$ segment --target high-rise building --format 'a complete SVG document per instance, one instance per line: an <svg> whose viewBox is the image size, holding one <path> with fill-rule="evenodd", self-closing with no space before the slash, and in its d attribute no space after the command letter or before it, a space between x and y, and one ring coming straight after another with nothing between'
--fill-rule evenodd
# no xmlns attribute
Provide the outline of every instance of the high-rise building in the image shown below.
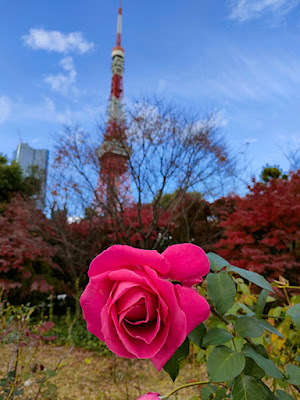
<svg viewBox="0 0 300 400"><path fill-rule="evenodd" d="M46 187L47 174L47 170L49 154L49 150L40 150L34 149L25 143L19 143L17 150L13 154L13 159L17 161L20 165L24 176L26 177L33 174L40 179L40 190L36 197L37 202L37 206L39 209L43 209L45 205Z"/></svg>
<svg viewBox="0 0 300 400"><path fill-rule="evenodd" d="M123 101L124 97L123 79L124 69L124 50L121 44L122 22L121 0L118 14L117 35L116 45L112 51L112 64L111 69L112 75L111 88L108 109L108 117L103 142L97 150L97 154L99 159L100 169L98 183L96 191L98 200L100 205L110 205L116 207L128 200L130 192L130 183L128 169L128 161L130 154L130 150L127 144L124 105Z"/></svg>

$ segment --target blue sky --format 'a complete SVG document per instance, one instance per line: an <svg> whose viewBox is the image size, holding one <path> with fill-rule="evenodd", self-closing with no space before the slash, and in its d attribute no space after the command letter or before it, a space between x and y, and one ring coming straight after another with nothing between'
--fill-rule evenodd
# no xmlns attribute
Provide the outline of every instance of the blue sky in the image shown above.
<svg viewBox="0 0 300 400"><path fill-rule="evenodd" d="M300 0L150 0L123 0L123 45L125 49L125 97L129 100L149 95L163 95L203 113L217 112L221 128L231 148L240 149L251 164L253 172L260 172L265 163L281 165L284 170L288 170L288 162L283 153L291 146L300 142ZM89 131L95 131L96 122L106 109L110 87L110 56L116 35L118 0L62 0L41 1L37 0L10 0L1 2L0 48L0 152L11 157L20 139L36 148L52 148L55 134L61 130L62 124L78 122Z"/></svg>

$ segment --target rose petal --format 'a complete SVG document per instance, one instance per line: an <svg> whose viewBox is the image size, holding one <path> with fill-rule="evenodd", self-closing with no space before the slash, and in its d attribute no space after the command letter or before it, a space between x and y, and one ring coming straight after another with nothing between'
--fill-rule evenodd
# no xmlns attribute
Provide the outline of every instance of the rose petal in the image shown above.
<svg viewBox="0 0 300 400"><path fill-rule="evenodd" d="M165 343L161 350L154 355L151 360L158 371L160 371L167 362L173 355L176 351L178 347L182 344L186 337L186 318L182 310L178 310L172 314L171 323L169 329L169 334Z"/></svg>
<svg viewBox="0 0 300 400"><path fill-rule="evenodd" d="M101 313L102 325L102 332L105 339L105 342L108 348L119 357L132 358L136 358L136 356L128 351L125 347L117 333L116 327L118 326L118 320L112 317L108 311L108 306L104 306Z"/></svg>
<svg viewBox="0 0 300 400"><path fill-rule="evenodd" d="M112 289L114 283L110 279L109 280L107 274L102 274L95 277L91 278L86 288L82 294L80 300L80 304L82 308L83 312L83 316L87 323L87 330L96 336L102 341L104 341L104 337L102 331L101 311L103 307L106 303Z"/></svg>
<svg viewBox="0 0 300 400"><path fill-rule="evenodd" d="M123 269L118 271L110 272L108 275L110 279L116 281L116 284L121 286L122 290L117 289L112 297L113 298L112 303L117 297L121 297L118 301L118 313L122 314L122 318L124 317L124 313L122 313L122 308L125 307L131 303L135 303L140 298L137 293L140 293L140 296L146 298L147 313L148 313L146 321L155 317L158 304L159 293L157 293L155 281L151 280L149 282L149 277L146 272L147 266L144 270L132 271ZM168 312L167 307L161 297L160 300L161 314L163 322L166 320ZM136 296L133 302L131 300L131 295L127 296L131 290L135 292L136 290ZM119 302L123 300L124 297L124 303L122 303L122 307L119 307ZM155 275L156 280L158 276L154 270L150 269ZM124 290L128 286L128 291ZM122 296L118 295L122 292ZM110 304L109 300L107 304Z"/></svg>
<svg viewBox="0 0 300 400"><path fill-rule="evenodd" d="M103 319L103 332L107 345L111 351L120 356L125 357L120 354L122 350L119 344L121 343L128 352L130 354L134 354L138 358L142 359L146 359L150 358L159 351L164 344L169 331L169 320L165 326L161 326L154 340L147 347L144 341L131 337L125 329L122 323L120 325L116 313L116 311L112 305L110 314L105 314L103 310L101 315ZM109 321L113 321L114 327L116 329L112 329L112 327ZM107 336L105 335L109 335L112 340L106 341ZM104 322L105 319L107 322L107 328ZM115 333L118 337L118 341L116 339Z"/></svg>
<svg viewBox="0 0 300 400"><path fill-rule="evenodd" d="M130 269L134 267L138 267L142 268L146 265L154 269L161 274L165 274L169 271L170 267L168 263L161 254L154 250L145 250L123 245L114 245L103 252L93 260L90 266L88 274L91 277L102 273L106 271L111 271L120 269L126 267Z"/></svg>
<svg viewBox="0 0 300 400"><path fill-rule="evenodd" d="M112 303L117 303L118 314L125 310L126 310L135 304L139 302L142 298L145 299L145 289L138 286L137 283L129 282L117 282L117 288L111 300Z"/></svg>
<svg viewBox="0 0 300 400"><path fill-rule="evenodd" d="M164 300L168 308L168 315L167 320L170 324L167 337L163 347L150 359L159 372L186 338L186 314L180 309L175 291L175 286L170 282L163 279L158 279L156 272L146 267L145 269L153 283L157 288L158 292Z"/></svg>
<svg viewBox="0 0 300 400"><path fill-rule="evenodd" d="M160 327L161 318L159 314L158 312L157 319L149 322L138 325L131 324L123 320L123 324L124 328L128 334L132 337L136 339L139 339L147 344L149 344L153 341L157 334Z"/></svg>
<svg viewBox="0 0 300 400"><path fill-rule="evenodd" d="M134 305L124 312L124 318L129 322L133 324L140 324L145 321L147 320L147 312L145 304L145 302L142 298L139 302Z"/></svg>
<svg viewBox="0 0 300 400"><path fill-rule="evenodd" d="M143 395L136 400L158 400L160 399L159 394L160 393L156 393L148 392L147 394Z"/></svg>
<svg viewBox="0 0 300 400"><path fill-rule="evenodd" d="M153 294L148 292L144 289L143 297L137 302L130 307L124 307L124 311L120 312L123 309L119 306L119 302L124 299L122 298L127 296L127 292L118 302L117 305L118 313L120 316L120 320L124 318L128 320L133 324L139 324L153 320L157 315L158 303L158 299ZM167 312L165 303L159 305L162 311L162 315L164 319L166 318L165 313ZM128 299L125 304L123 301L122 305L127 305L132 302ZM142 310L145 310L145 316L146 317L142 318ZM137 316L137 312L139 312L139 316Z"/></svg>
<svg viewBox="0 0 300 400"><path fill-rule="evenodd" d="M182 309L186 316L187 325L186 328L186 336L195 328L202 322L208 318L210 314L210 308L205 298L200 295L195 289L183 287L179 285L175 285L175 288L180 308Z"/></svg>
<svg viewBox="0 0 300 400"><path fill-rule="evenodd" d="M157 297L153 295L154 294L148 292L146 298L146 303L147 316L147 320L151 320L155 318L158 305L158 301ZM162 316L164 316L164 313L162 313Z"/></svg>
<svg viewBox="0 0 300 400"><path fill-rule="evenodd" d="M185 244L181 244L173 245L167 248L162 254L165 259L169 262L171 268L163 277L178 281L187 286L191 286L202 281L202 277L206 275L210 271L209 261L205 253L201 248L197 246L192 244L187 243Z"/></svg>
<svg viewBox="0 0 300 400"><path fill-rule="evenodd" d="M149 268L145 266L143 270L139 270L133 271L126 269L122 269L115 271L109 272L108 276L112 281L119 282L124 282L128 283L133 286L135 286L146 289L147 292L153 293L156 297L157 295L156 290L150 286L152 285L149 285L149 281L147 273L145 272L145 268Z"/></svg>

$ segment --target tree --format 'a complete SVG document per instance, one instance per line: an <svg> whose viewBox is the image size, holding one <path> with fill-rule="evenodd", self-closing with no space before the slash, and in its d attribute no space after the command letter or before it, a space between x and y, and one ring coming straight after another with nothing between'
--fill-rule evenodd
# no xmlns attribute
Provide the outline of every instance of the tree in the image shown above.
<svg viewBox="0 0 300 400"><path fill-rule="evenodd" d="M100 209L109 222L114 237L118 243L134 244L146 248L158 248L169 235L170 230L182 210L180 206L185 200L186 192L199 190L203 195L215 193L233 171L233 164L221 134L216 127L214 115L202 119L174 106L158 101L153 104L144 101L135 103L133 107L127 111L126 130L127 141L124 145L123 151L128 153L128 169L132 188L122 195L118 193L113 200L105 204L96 189L99 172L99 163L96 152L97 147L102 143L105 132L105 126L99 127L100 133L96 144L84 130L67 128L64 136L59 137L56 149L54 167L57 177L52 192L61 208L65 205L70 215L82 215L85 208ZM168 192L175 193L163 207L161 203L162 198ZM132 198L131 202L127 202L128 197Z"/></svg>
<svg viewBox="0 0 300 400"><path fill-rule="evenodd" d="M9 165L6 157L0 154L0 203L7 201L12 193L19 192L23 192L23 182L22 171L18 163L14 161Z"/></svg>
<svg viewBox="0 0 300 400"><path fill-rule="evenodd" d="M277 278L281 275L293 282L299 284L300 250L300 170L296 173L291 173L288 180L279 178L270 180L267 184L254 182L249 194L244 197L235 196L235 211L231 213L223 213L221 225L224 229L225 238L221 239L216 246L220 255L226 258L234 265L261 273L270 278Z"/></svg>
<svg viewBox="0 0 300 400"><path fill-rule="evenodd" d="M52 258L55 253L55 248L45 241L48 236L53 234L47 220L40 210L36 209L34 201L24 200L18 193L6 204L3 211L0 215L0 287L5 290L9 291L13 290L18 297L23 296L29 296L33 291L42 292L51 292L59 283L55 278L53 273L54 267L59 268L53 263Z"/></svg>
<svg viewBox="0 0 300 400"><path fill-rule="evenodd" d="M281 173L283 172L279 169L279 166L269 166L267 163L267 165L263 170L260 177L266 183L270 181L272 179L277 179L281 177L282 179L286 179L289 177L286 175Z"/></svg>
<svg viewBox="0 0 300 400"><path fill-rule="evenodd" d="M12 195L17 193L21 194L24 198L29 198L39 192L40 186L40 180L37 175L37 170L33 167L29 176L25 177L23 176L21 167L16 161L12 161L9 165L7 158L0 154L0 203L7 202Z"/></svg>
<svg viewBox="0 0 300 400"><path fill-rule="evenodd" d="M289 145L289 146L287 150L284 154L287 160L289 161L290 165L290 170L295 172L300 169L300 144L298 143L299 144Z"/></svg>
<svg viewBox="0 0 300 400"><path fill-rule="evenodd" d="M81 289L86 285L88 279L87 274L87 270L91 260L107 247L111 244L109 231L107 222L100 216L90 214L85 218L79 218L76 220L68 220L66 210L55 210L52 214L49 224L51 228L51 235L49 235L47 240L56 250L55 254L53 258L56 264L60 266L59 275L66 285L65 291L69 294L76 296Z"/></svg>
<svg viewBox="0 0 300 400"><path fill-rule="evenodd" d="M32 169L31 174L27 177L23 177L21 167L17 162L13 161L9 164L6 157L0 155L0 287L5 290L10 291L14 290L17 295L28 296L34 291L41 292L51 292L58 284L53 274L53 269L55 265L52 260L55 250L51 245L46 242L46 239L53 234L47 220L40 210L36 209L35 201L32 198L39 190L40 181L35 173L35 169Z"/></svg>

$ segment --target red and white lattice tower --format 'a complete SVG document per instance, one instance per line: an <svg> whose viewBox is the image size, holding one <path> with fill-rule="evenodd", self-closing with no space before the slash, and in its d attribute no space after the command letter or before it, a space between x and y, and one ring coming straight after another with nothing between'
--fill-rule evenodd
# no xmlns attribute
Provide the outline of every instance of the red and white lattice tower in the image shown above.
<svg viewBox="0 0 300 400"><path fill-rule="evenodd" d="M104 205L116 205L117 207L131 200L131 195L130 182L128 170L128 161L130 154L130 150L127 144L124 105L123 101L124 97L123 81L124 67L124 50L121 46L122 16L121 0L118 14L117 37L117 42L112 51L112 64L111 68L112 74L111 90L108 108L108 118L103 142L97 150L97 154L99 159L100 169L98 183L96 191L98 200Z"/></svg>

